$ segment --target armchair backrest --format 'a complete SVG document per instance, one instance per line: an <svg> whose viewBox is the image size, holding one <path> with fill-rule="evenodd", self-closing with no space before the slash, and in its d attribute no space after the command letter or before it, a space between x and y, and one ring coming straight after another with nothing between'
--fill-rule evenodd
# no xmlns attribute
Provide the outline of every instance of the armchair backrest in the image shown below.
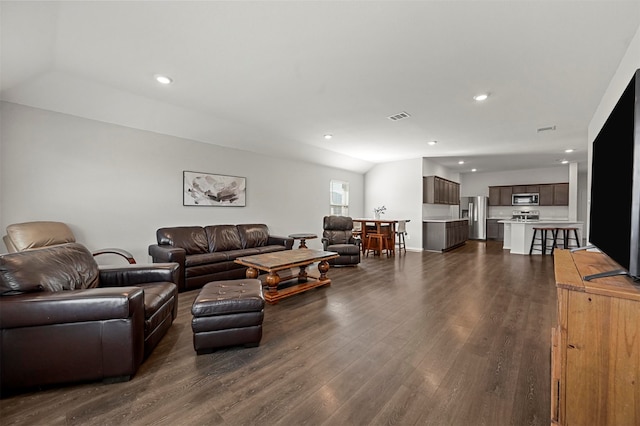
<svg viewBox="0 0 640 426"><path fill-rule="evenodd" d="M328 241L330 245L335 244L347 244L352 243L353 221L351 217L343 216L325 216L323 220L323 237Z"/></svg>
<svg viewBox="0 0 640 426"><path fill-rule="evenodd" d="M66 223L49 221L35 221L8 225L6 229L7 234L3 238L8 251L10 253L62 244L76 242L74 234Z"/></svg>
<svg viewBox="0 0 640 426"><path fill-rule="evenodd" d="M91 252L81 244L75 243L68 243L48 247L12 253L0 256L0 295L5 295L38 291L48 291L53 292L97 287L99 283L99 269Z"/></svg>

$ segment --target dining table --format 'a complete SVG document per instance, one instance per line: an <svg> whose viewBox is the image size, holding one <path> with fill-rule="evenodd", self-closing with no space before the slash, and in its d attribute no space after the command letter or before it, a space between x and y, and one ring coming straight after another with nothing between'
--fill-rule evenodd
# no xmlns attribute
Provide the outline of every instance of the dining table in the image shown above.
<svg viewBox="0 0 640 426"><path fill-rule="evenodd" d="M396 236L396 224L402 220L398 219L366 218L356 218L352 219L354 223L361 223L361 238L362 242L361 246L363 254L369 249L367 234L374 233L385 235L389 244L388 250L393 255L395 255ZM408 218L403 221L409 222Z"/></svg>

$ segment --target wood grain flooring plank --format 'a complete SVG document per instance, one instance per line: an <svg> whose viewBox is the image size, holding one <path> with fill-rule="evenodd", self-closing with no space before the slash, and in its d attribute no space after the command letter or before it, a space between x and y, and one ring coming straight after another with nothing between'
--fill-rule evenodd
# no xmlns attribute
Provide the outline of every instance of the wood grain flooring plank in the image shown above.
<svg viewBox="0 0 640 426"><path fill-rule="evenodd" d="M179 294L178 318L132 380L120 384L82 383L23 392L0 400L0 424L5 425L256 425L402 425L423 424L446 425L548 425L550 397L549 329L555 318L556 298L552 257L508 255L498 242L470 242L448 253L411 252L395 257L365 257L358 267L330 268L332 285L303 293L265 307L262 342L255 348L233 347L198 356L193 349L190 308L199 290Z"/></svg>

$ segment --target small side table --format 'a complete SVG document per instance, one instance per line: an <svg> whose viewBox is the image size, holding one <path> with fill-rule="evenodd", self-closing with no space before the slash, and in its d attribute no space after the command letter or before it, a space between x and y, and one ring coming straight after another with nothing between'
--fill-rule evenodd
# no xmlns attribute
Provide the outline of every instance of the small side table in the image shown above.
<svg viewBox="0 0 640 426"><path fill-rule="evenodd" d="M304 249L308 248L306 245L305 241L308 239L312 239L317 238L317 234L305 233L299 233L295 234L290 234L289 237L294 239L295 240L300 240L300 244L298 248L300 249Z"/></svg>

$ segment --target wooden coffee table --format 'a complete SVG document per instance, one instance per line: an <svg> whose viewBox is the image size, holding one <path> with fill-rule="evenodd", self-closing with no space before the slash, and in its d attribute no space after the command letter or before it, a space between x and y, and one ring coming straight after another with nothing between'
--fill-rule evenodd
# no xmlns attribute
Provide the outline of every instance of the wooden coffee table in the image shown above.
<svg viewBox="0 0 640 426"><path fill-rule="evenodd" d="M259 271L264 271L268 273L265 281L268 289L264 297L267 302L273 304L279 300L320 286L330 285L331 281L326 274L329 269L328 260L339 257L339 253L317 250L307 249L303 250L288 250L236 258L234 262L247 267L246 278L258 278ZM319 262L318 266L319 276L313 276L307 273L306 267L315 262ZM291 269L299 266L299 271L297 275L293 274Z"/></svg>

